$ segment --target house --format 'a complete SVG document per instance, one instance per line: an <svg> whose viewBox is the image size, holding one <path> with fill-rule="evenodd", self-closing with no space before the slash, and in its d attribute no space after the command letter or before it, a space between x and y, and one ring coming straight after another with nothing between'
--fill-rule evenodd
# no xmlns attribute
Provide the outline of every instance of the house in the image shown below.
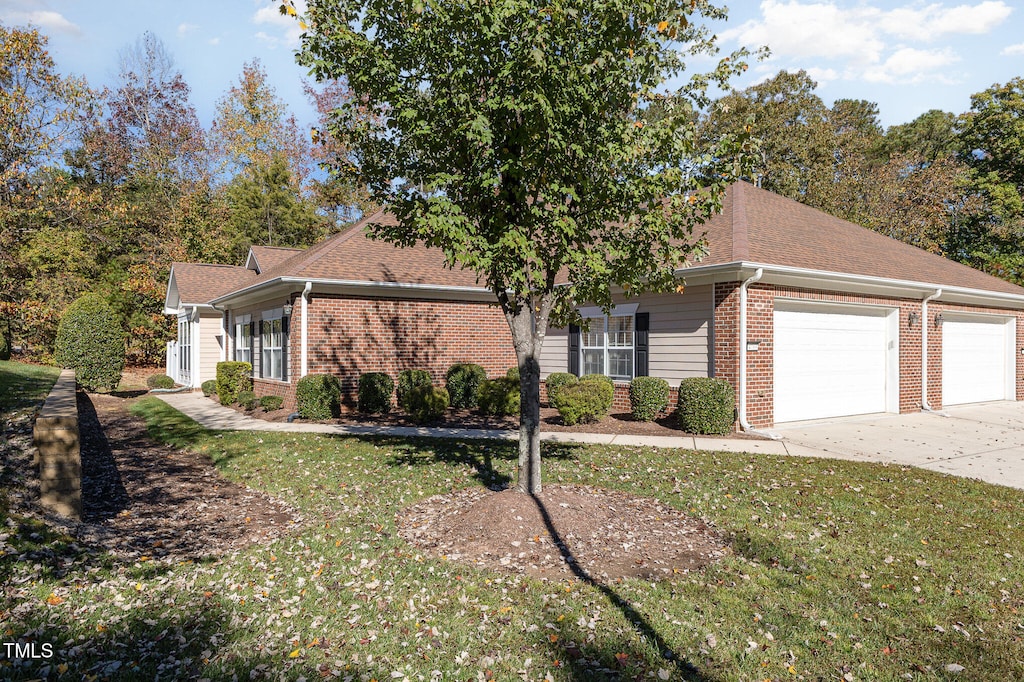
<svg viewBox="0 0 1024 682"><path fill-rule="evenodd" d="M446 267L441 250L424 248L399 249L385 242L371 240L364 230L368 224L395 220L390 214L380 212L310 248L303 250L253 246L243 266L173 263L170 276L165 312L179 316L178 339L168 345L168 374L181 384L196 388L216 374L216 362L227 359L252 362L255 394L283 396L286 407L293 407L297 379L311 373L333 373L341 380L347 404L354 404L360 374L380 370L394 377L403 369L426 369L441 383L448 368L456 362L477 362L492 375L503 374L516 362L507 323L491 292L477 281L476 273Z"/></svg>
<svg viewBox="0 0 1024 682"><path fill-rule="evenodd" d="M764 428L780 422L884 412L909 412L971 402L1024 399L1024 334L1024 289L740 181L725 193L722 212L704 224L707 254L701 261L678 272L682 285L673 293L617 297L611 316L582 305L588 328L549 329L541 357L542 378L555 371L608 374L616 380L616 405L628 407L628 380L644 374L666 378L674 388L685 377L712 376L728 379L738 390L738 420L744 429ZM179 363L187 343L195 357L186 374L171 375L194 386L213 372L212 357L252 360L257 394L282 394L291 405L296 378L313 371L338 374L351 397L361 372L426 367L438 381L452 361L478 361L494 376L515 363L507 325L492 296L471 272L445 268L441 252L423 247L402 249L366 238L365 225L394 218L381 212L303 252L254 246L245 267L174 264L166 308L194 325L180 324L176 350Z"/></svg>

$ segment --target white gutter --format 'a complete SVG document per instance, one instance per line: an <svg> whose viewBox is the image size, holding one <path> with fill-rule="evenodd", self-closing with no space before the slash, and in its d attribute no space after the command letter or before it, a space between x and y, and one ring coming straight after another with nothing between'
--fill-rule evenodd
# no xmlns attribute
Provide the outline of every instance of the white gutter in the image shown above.
<svg viewBox="0 0 1024 682"><path fill-rule="evenodd" d="M742 431L764 436L774 439L779 439L775 434L754 429L750 424L746 416L747 396L747 316L748 286L758 281L763 277L764 269L759 267L754 274L741 284L739 295L739 357L738 380L738 418Z"/></svg>
<svg viewBox="0 0 1024 682"><path fill-rule="evenodd" d="M929 412L935 412L928 402L928 332L929 328L928 317L928 303L933 300L938 298L942 295L943 291L940 287L922 301L922 318L921 322L922 326L922 348L921 352L922 362L922 409Z"/></svg>
<svg viewBox="0 0 1024 682"><path fill-rule="evenodd" d="M395 282L380 282L344 280L320 278L309 279L292 277L278 277L273 279L258 283L232 292L211 301L211 305L222 305L228 301L271 286L285 284L302 284L311 283L320 286L348 287L360 289L376 289L388 291L404 291L445 293L488 294L494 296L491 290L481 287L437 285Z"/></svg>
<svg viewBox="0 0 1024 682"><path fill-rule="evenodd" d="M301 314L301 361L300 378L306 376L308 372L308 317L309 295L313 285L313 281L307 281L301 295L302 299Z"/></svg>

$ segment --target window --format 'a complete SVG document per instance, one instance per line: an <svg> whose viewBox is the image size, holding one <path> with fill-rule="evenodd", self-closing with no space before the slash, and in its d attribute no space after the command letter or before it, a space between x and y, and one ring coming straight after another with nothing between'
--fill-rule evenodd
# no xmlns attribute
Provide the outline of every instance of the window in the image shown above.
<svg viewBox="0 0 1024 682"><path fill-rule="evenodd" d="M249 315L247 315L236 319L235 328L235 361L252 363L252 328Z"/></svg>
<svg viewBox="0 0 1024 682"><path fill-rule="evenodd" d="M634 315L588 316L589 328L580 334L581 362L581 374L604 374L614 379L629 380L633 378L634 368Z"/></svg>
<svg viewBox="0 0 1024 682"><path fill-rule="evenodd" d="M280 316L262 320L262 327L261 346L262 350L261 361L261 377L282 380L284 379L284 342L283 319Z"/></svg>
<svg viewBox="0 0 1024 682"><path fill-rule="evenodd" d="M178 362L179 378L182 383L189 383L190 377L192 348L191 333L191 321L186 317L180 317L178 323Z"/></svg>

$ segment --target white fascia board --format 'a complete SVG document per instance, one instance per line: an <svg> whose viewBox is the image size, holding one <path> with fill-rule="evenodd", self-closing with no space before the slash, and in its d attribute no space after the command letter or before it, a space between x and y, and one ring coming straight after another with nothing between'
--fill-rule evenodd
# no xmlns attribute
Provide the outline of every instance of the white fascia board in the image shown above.
<svg viewBox="0 0 1024 682"><path fill-rule="evenodd" d="M698 266L677 270L676 274L688 282L701 283L705 280L720 282L727 281L738 281L762 267L764 271L762 282L804 288L886 296L911 299L923 299L941 288L942 294L938 301L1024 309L1024 295L1014 294L931 283L807 269L785 266L745 262L735 262L704 267Z"/></svg>
<svg viewBox="0 0 1024 682"><path fill-rule="evenodd" d="M449 286L394 282L377 282L291 277L278 277L231 293L213 300L210 304L219 308L230 302L242 302L248 299L266 297L271 290L286 289L290 291L297 287L301 290L308 281L315 285L319 293L351 293L361 295L374 294L386 296L416 296L452 300L484 301L491 302L495 297L490 290L480 287Z"/></svg>

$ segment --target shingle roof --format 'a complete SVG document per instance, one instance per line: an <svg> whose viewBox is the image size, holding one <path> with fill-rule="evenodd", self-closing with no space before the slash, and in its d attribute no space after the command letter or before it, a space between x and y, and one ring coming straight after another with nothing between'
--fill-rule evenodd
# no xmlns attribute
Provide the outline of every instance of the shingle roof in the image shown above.
<svg viewBox="0 0 1024 682"><path fill-rule="evenodd" d="M378 211L345 230L279 263L272 268L264 268L254 283L265 281L279 277L287 277L367 282L387 282L454 287L468 287L483 288L475 272L459 268L453 269L447 268L441 250L420 245L412 248L399 248L389 243L370 239L365 228L371 224L397 225L395 217L384 211Z"/></svg>
<svg viewBox="0 0 1024 682"><path fill-rule="evenodd" d="M250 247L251 252L257 263L260 272L264 272L273 268L279 265L296 254L304 252L305 249L254 245Z"/></svg>
<svg viewBox="0 0 1024 682"><path fill-rule="evenodd" d="M744 182L738 182L730 187L723 201L723 211L704 225L709 253L697 266L740 261L957 287L1024 295L1024 288L849 222Z"/></svg>
<svg viewBox="0 0 1024 682"><path fill-rule="evenodd" d="M251 271L239 266L208 264L176 263L172 264L172 276L181 304L186 305L205 304L218 297L242 287L255 280L255 274Z"/></svg>

